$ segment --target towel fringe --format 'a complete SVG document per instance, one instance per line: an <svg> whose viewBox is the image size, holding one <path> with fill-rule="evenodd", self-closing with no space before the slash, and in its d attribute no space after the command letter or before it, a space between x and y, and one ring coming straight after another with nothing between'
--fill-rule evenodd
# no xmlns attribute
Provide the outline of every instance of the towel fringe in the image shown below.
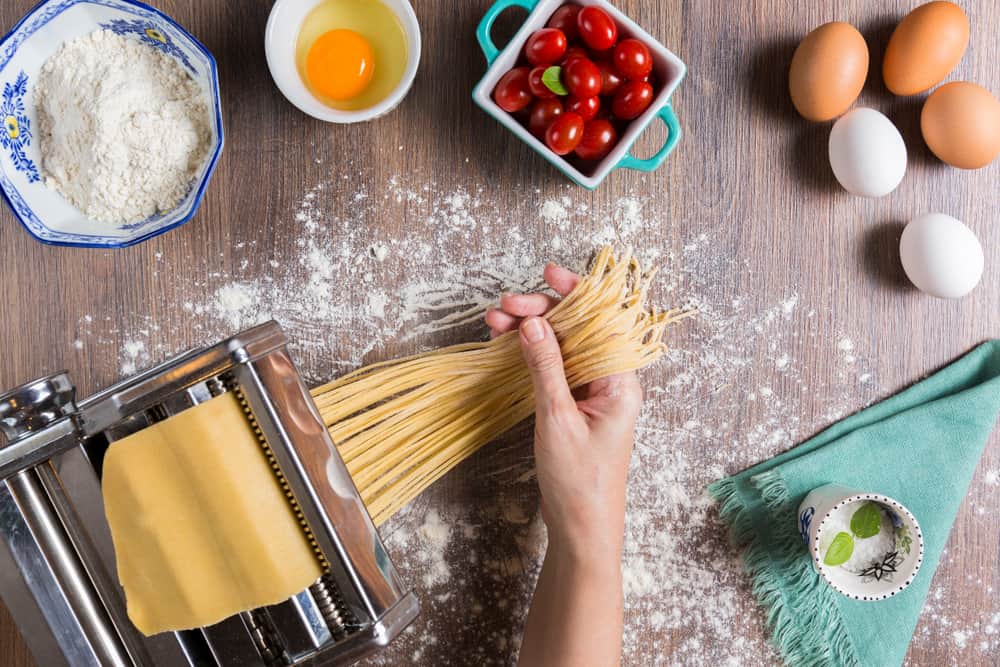
<svg viewBox="0 0 1000 667"><path fill-rule="evenodd" d="M707 489L710 496L719 503L719 520L728 527L728 533L730 544L737 548L751 540L753 534L753 526L742 499L739 495L735 478L725 478L710 484Z"/></svg>
<svg viewBox="0 0 1000 667"><path fill-rule="evenodd" d="M750 478L750 482L757 490L760 494L761 499L766 507L773 511L777 511L783 508L788 502L788 493L786 485L778 470L770 470L754 476Z"/></svg>
<svg viewBox="0 0 1000 667"><path fill-rule="evenodd" d="M785 482L776 469L751 477L750 482L759 494L766 508L774 539L765 544L758 540L751 514L741 496L735 479L729 478L712 483L707 491L720 505L720 520L728 527L730 540L734 545L741 546L744 567L751 579L753 593L765 611L767 627L771 630L772 642L789 667L854 666L859 665L855 650L838 611L836 595L814 571L810 559L804 556L795 520L796 508L792 507Z"/></svg>

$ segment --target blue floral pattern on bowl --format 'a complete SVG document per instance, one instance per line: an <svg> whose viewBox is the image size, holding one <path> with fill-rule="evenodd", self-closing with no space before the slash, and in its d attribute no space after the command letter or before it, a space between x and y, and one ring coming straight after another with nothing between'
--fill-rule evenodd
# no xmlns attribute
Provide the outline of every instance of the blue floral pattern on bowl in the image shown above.
<svg viewBox="0 0 1000 667"><path fill-rule="evenodd" d="M804 543L808 546L810 539L809 530L813 516L815 515L815 508L810 506L801 512L799 519L799 534Z"/></svg>
<svg viewBox="0 0 1000 667"><path fill-rule="evenodd" d="M0 110L4 124L0 131L0 192L22 226L34 237L43 243L81 247L119 248L135 244L179 226L192 218L199 206L222 149L224 141L217 68L214 57L201 43L165 14L137 0L43 0L14 26L0 42L0 81L3 85ZM65 41L91 33L103 27L157 49L181 63L206 92L211 116L212 146L187 195L173 210L159 213L139 222L120 225L109 225L90 220L55 191L44 185L43 168L36 135L37 119L32 97L31 86L46 59Z"/></svg>
<svg viewBox="0 0 1000 667"><path fill-rule="evenodd" d="M9 82L4 84L0 109L0 114L3 118L3 130L0 134L0 144L9 154L14 168L25 175L29 183L38 183L41 179L37 165L25 154L25 148L30 146L32 137L30 120L26 113L23 99L27 91L28 76L21 70L13 84Z"/></svg>
<svg viewBox="0 0 1000 667"><path fill-rule="evenodd" d="M135 35L142 41L181 61L192 72L196 71L184 51L179 48L171 37L169 31L153 22L140 19L127 20L123 19L115 19L100 26L119 35Z"/></svg>

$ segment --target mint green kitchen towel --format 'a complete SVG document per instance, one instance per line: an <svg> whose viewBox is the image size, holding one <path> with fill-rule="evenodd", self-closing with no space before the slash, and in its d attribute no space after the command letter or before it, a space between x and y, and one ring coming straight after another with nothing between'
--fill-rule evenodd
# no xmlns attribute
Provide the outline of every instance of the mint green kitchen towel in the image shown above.
<svg viewBox="0 0 1000 667"><path fill-rule="evenodd" d="M773 642L790 667L823 665L873 667L901 665L948 535L1000 410L1000 340L984 343L951 365L898 394L841 421L801 445L773 459L711 485L708 490L720 504L720 519L728 526L733 543L739 546L756 597L765 609ZM809 490L830 483L887 495L903 503L918 519L925 539L924 563L910 586L895 596L879 602L855 601L834 591L818 575L797 530L797 507Z"/></svg>

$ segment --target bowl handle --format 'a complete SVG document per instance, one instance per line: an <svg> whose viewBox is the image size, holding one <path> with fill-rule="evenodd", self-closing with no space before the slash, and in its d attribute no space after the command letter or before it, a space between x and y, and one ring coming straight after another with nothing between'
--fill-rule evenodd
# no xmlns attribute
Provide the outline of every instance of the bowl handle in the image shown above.
<svg viewBox="0 0 1000 667"><path fill-rule="evenodd" d="M670 104L666 104L657 114L667 127L669 133L665 143L652 157L643 160L635 158L627 152L614 168L627 168L645 172L650 172L659 168L678 143L682 134L678 119L674 113Z"/></svg>
<svg viewBox="0 0 1000 667"><path fill-rule="evenodd" d="M530 13L537 5L540 0L497 0L488 10L477 27L476 36L480 46L486 58L487 66L491 66L501 51L492 41L491 33L493 25L498 16L507 9L515 6L522 7Z"/></svg>

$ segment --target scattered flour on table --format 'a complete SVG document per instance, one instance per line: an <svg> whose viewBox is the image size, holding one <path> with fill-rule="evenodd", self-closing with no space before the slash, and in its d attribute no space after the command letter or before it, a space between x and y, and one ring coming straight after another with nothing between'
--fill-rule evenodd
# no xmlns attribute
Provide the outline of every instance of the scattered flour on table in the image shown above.
<svg viewBox="0 0 1000 667"><path fill-rule="evenodd" d="M211 307L215 315L226 322L232 328L238 330L257 323L265 319L258 307L261 301L260 287L254 284L242 283L232 283L221 287L216 291Z"/></svg>
<svg viewBox="0 0 1000 667"><path fill-rule="evenodd" d="M45 182L92 219L113 224L132 223L174 208L186 194L207 153L210 139L208 108L204 92L178 61L148 45L103 29L66 42L42 67L32 93L38 110L40 143Z"/></svg>
<svg viewBox="0 0 1000 667"><path fill-rule="evenodd" d="M842 354L843 360L848 363L852 363L855 361L855 357L853 353L854 349L854 343L850 338L844 337L838 341L837 348Z"/></svg>
<svg viewBox="0 0 1000 667"><path fill-rule="evenodd" d="M657 305L697 307L699 315L668 330L668 353L660 365L643 373L648 399L638 425L630 476L623 574L626 594L626 624L623 662L627 665L740 665L778 662L765 639L763 614L754 602L736 553L729 546L704 487L710 482L779 453L884 393L864 348L821 328L831 313L811 308L796 286L774 290L768 299L754 304L731 279L760 280L752 265L734 262L724 246L725 224L676 239L652 200L632 195L599 206L580 192L525 198L516 210L501 211L482 188L442 189L413 175L391 177L379 187L338 198L328 182L305 191L296 210L285 212L300 228L295 248L274 256L251 240L233 254L231 271L196 279L181 290L188 321L161 332L144 316L116 326L108 320L80 316L74 336L92 345L132 341L120 358L122 374L177 353L162 341L196 336L202 344L274 316L287 329L298 366L313 384L392 355L483 337L482 310L495 302L500 291L535 290L547 260L583 269L596 246L608 242L633 247L643 260L661 266L652 298ZM390 519L380 530L396 565L428 610L410 631L368 664L514 664L522 625L546 544L527 443L531 432L526 428L492 446L443 483ZM947 627L932 604L919 630L948 636L956 630L967 634L965 654L998 650L997 620L974 627ZM812 377L805 362L822 353L832 360L849 353L855 361L837 366L830 377ZM420 234L389 236L373 222L387 208ZM456 657L450 646L476 647L472 654ZM985 479L990 490L1000 487L996 471ZM524 231L541 226L542 244ZM668 636L671 645L649 644Z"/></svg>
<svg viewBox="0 0 1000 667"><path fill-rule="evenodd" d="M539 214L546 223L556 225L562 227L568 222L569 214L567 207L570 203L569 197L564 197L559 200L554 199L546 200L541 206L539 210Z"/></svg>
<svg viewBox="0 0 1000 667"><path fill-rule="evenodd" d="M422 559L422 582L426 589L446 584L451 579L451 572L446 559L446 550L449 544L452 530L451 524L443 521L437 510L430 510L417 531L417 541L421 546L420 555Z"/></svg>
<svg viewBox="0 0 1000 667"><path fill-rule="evenodd" d="M124 360L121 367L121 371L123 375L131 375L150 362L150 357L143 340L126 340L123 346L123 350Z"/></svg>
<svg viewBox="0 0 1000 667"><path fill-rule="evenodd" d="M995 607L992 611L980 616L975 613L964 613L947 604L945 588L933 582L911 644L931 657L938 651L951 656L960 655L960 660L953 660L951 664L979 664L983 656L994 657L1000 653L1000 608ZM994 587L978 577L969 574L970 582L983 590L989 595L994 595ZM942 561L948 563L947 550Z"/></svg>

